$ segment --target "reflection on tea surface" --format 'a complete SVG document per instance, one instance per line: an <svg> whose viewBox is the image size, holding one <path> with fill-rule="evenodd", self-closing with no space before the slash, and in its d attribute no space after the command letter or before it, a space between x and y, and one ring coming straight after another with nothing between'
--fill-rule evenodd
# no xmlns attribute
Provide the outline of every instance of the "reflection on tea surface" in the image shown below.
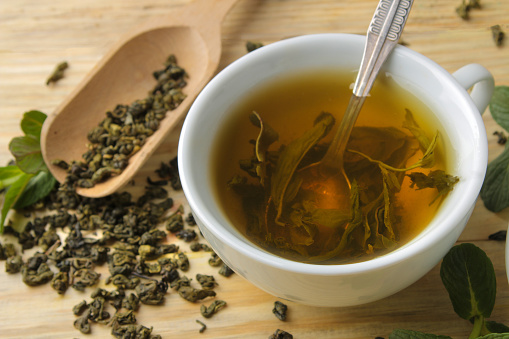
<svg viewBox="0 0 509 339"><path fill-rule="evenodd" d="M328 189L327 183L313 182L304 178L307 168L323 157L350 98L349 88L355 74L325 71L319 71L280 79L256 90L236 107L229 122L225 126L216 142L212 172L216 192L222 208L235 227L250 240L267 251L285 258L310 263L332 264L363 261L388 252L406 243L424 229L436 213L443 198L451 190L458 179L445 173L450 171L445 160L447 143L428 108L389 78L380 79L371 92L350 137L344 159L345 170L352 185L349 197L344 197L349 206L341 210L333 208L335 202L319 201Z"/></svg>

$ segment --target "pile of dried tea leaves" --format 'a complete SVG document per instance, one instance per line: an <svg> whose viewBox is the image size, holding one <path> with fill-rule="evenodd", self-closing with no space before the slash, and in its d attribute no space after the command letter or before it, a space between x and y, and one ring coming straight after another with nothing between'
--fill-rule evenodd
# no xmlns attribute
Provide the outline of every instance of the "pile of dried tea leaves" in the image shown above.
<svg viewBox="0 0 509 339"><path fill-rule="evenodd" d="M139 151L149 137L158 129L161 120L165 117L167 112L177 108L186 97L182 90L186 85L187 72L179 66L174 55L170 55L164 65L164 69L156 71L152 74L156 80L156 84L145 99L136 100L129 105L119 104L111 111L106 112L106 117L92 130L87 135L89 142L87 150L83 155L84 161L74 161L70 164L55 158L52 163L65 169L68 173L66 184L87 188L91 188L97 183L104 181L111 177L119 174L128 166L129 158Z"/></svg>
<svg viewBox="0 0 509 339"><path fill-rule="evenodd" d="M185 215L183 205L176 207L168 192L180 189L176 158L168 163L163 163L157 173L160 178L156 181L148 178L144 193L135 200L130 193L124 192L97 199L80 197L70 185L57 186L46 198L38 202L24 212L43 216L33 218L21 228L15 227L11 223L5 227L5 233L17 238L22 251L31 250L36 253L25 259L12 242L0 246L0 260L6 260L6 271L11 274L20 273L24 283L33 286L49 283L58 294L65 294L68 288L79 290L93 289L89 300L84 300L74 307L73 312L77 317L73 325L83 333L91 333L93 324L103 324L111 327L113 337L160 338L152 333L152 329L136 323L136 314L141 304L162 306L169 289L191 303L216 296L214 289L218 284L214 276L206 274L196 274L196 283L181 273L188 272L190 264L189 258L176 241L169 243L168 239L172 233L189 245L191 251L206 251L211 253L210 266L220 266L218 273L228 277L232 272L207 245L197 241L202 237L193 228L195 223L191 214ZM207 319L227 305L225 301L215 299L209 306L201 305L201 314ZM96 268L105 265L108 269L110 276L102 277ZM101 277L111 289L96 288Z"/></svg>

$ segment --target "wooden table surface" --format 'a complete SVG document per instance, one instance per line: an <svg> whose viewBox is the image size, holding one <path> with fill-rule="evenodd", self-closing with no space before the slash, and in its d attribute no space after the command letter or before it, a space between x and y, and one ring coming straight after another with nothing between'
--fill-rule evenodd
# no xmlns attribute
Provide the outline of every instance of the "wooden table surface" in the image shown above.
<svg viewBox="0 0 509 339"><path fill-rule="evenodd" d="M50 113L77 85L116 41L130 28L154 16L171 12L174 7L186 4L189 0L9 0L0 3L0 164L5 165L11 158L8 149L10 139L21 134L19 123L24 112L35 109ZM471 324L461 319L454 313L446 291L441 283L438 265L415 284L388 298L366 305L344 308L317 308L287 302L289 309L287 322L281 322L271 312L275 298L236 275L229 278L218 277L218 298L227 301L228 306L210 319L204 319L199 312L200 304L188 303L171 290L163 306L141 306L137 316L139 323L153 327L153 333L161 334L165 338L266 338L278 328L288 331L296 338L364 338L387 337L393 329L404 328L464 338L471 332ZM494 45L489 27L499 23L509 35L509 2L504 0L481 0L482 9L471 11L471 20L465 21L458 17L455 10L462 0L416 0L402 38L410 48L427 56L451 72L468 63L480 63L491 71L498 85L509 85L509 39L502 48ZM245 54L245 41L252 40L267 44L292 36L314 33L337 32L364 34L378 0L239 0L223 22L223 52L220 69ZM91 335L83 335L72 327L75 317L71 311L72 306L84 299L89 300L90 290L83 293L71 290L63 296L58 295L47 285L35 288L24 285L19 274L6 274L4 260L0 264L0 338L103 338L109 336L109 327L100 325L93 326ZM459 241L473 243L485 250L493 262L497 276L498 294L491 320L509 323L509 287L504 266L504 242L488 241L489 234L508 228L509 209L496 214L488 212L479 200L472 216ZM178 130L158 150L136 179L141 186L146 177L164 161L169 161L176 153ZM491 161L503 150L491 133L500 129L486 111L484 119L489 139ZM207 265L208 255L192 253L190 277L197 273L215 274L215 270ZM65 59L70 65L63 80L48 88L44 82L57 63ZM196 318L207 324L207 330L200 334ZM186 204L181 193L174 193L176 201ZM108 275L104 269L101 286ZM2 243L12 240L4 237Z"/></svg>

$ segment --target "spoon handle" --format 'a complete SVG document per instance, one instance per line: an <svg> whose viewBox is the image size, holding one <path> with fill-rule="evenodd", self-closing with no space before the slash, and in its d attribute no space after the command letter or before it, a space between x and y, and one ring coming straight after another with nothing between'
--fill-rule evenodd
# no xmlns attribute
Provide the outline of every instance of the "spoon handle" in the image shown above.
<svg viewBox="0 0 509 339"><path fill-rule="evenodd" d="M378 5L370 25L368 29L366 43L360 68L348 106L340 125L325 156L322 160L322 163L330 167L343 167L343 155L349 138L354 125L365 99L369 92L383 64L397 44L409 14L413 0L381 0Z"/></svg>
<svg viewBox="0 0 509 339"><path fill-rule="evenodd" d="M379 71L383 64L397 44L407 20L413 0L381 0L379 3L368 29L366 44L362 61L353 92L357 96L367 96Z"/></svg>

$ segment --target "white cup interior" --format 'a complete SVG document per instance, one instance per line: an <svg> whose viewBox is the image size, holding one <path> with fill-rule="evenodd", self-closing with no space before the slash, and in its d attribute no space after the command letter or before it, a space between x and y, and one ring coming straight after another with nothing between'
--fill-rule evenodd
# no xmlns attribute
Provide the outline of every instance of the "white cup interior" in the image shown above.
<svg viewBox="0 0 509 339"><path fill-rule="evenodd" d="M475 202L485 174L487 159L487 147L486 134L480 114L467 93L448 72L427 58L403 46L398 46L384 66L383 71L419 98L435 112L438 121L451 142L453 174L460 177L460 181L444 202L433 220L423 232L409 243L386 255L365 262L343 265L319 265L305 264L283 259L261 250L246 239L234 228L218 206L210 181L214 179L210 174L214 142L224 122L242 97L246 96L251 90L276 77L304 70L335 68L358 70L365 42L365 36L342 34L321 34L294 38L269 45L250 53L228 66L211 81L197 98L186 118L179 143L179 167L185 194L194 213L216 237L242 253L270 265L301 272L313 272L319 274L338 274L382 267L404 259L409 256L425 253L437 240L453 231L467 215Z"/></svg>

